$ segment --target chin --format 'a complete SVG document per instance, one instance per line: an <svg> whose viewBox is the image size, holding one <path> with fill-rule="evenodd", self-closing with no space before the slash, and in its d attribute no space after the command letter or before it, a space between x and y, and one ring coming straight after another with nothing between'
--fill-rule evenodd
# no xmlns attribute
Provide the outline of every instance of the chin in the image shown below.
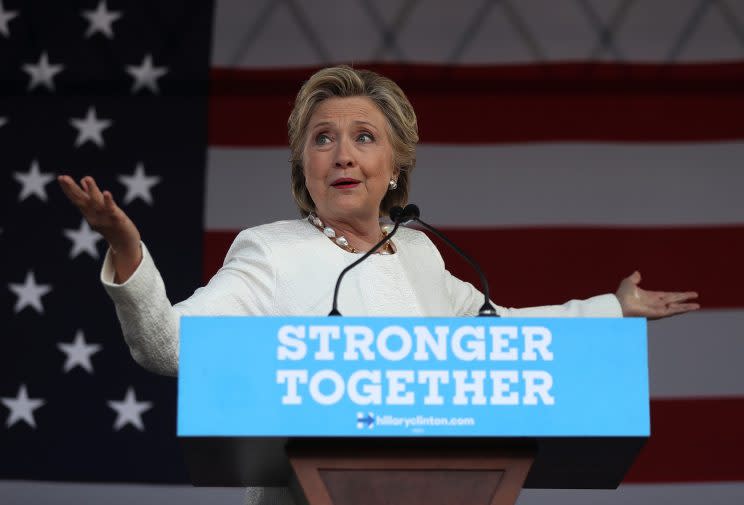
<svg viewBox="0 0 744 505"><path fill-rule="evenodd" d="M367 205L354 204L350 203L346 204L337 205L330 209L333 214L341 218L348 217L365 217L371 214L378 215L379 213L379 208L373 208Z"/></svg>

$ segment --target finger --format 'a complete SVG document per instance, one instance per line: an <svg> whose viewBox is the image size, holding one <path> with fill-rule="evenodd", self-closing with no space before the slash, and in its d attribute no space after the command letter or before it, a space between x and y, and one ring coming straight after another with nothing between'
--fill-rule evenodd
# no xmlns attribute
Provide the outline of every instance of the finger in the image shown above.
<svg viewBox="0 0 744 505"><path fill-rule="evenodd" d="M695 292L665 292L663 293L659 293L659 296L662 301L666 303L673 303L682 302L690 300L697 299L699 293Z"/></svg>
<svg viewBox="0 0 744 505"><path fill-rule="evenodd" d="M633 284L637 285L639 284L641 280L641 276L640 272L637 270L631 274L628 278Z"/></svg>
<svg viewBox="0 0 744 505"><path fill-rule="evenodd" d="M698 297L698 293L693 291L687 292L676 292L656 291L644 290L639 288L643 295L651 299L660 301L666 303L687 300L695 299Z"/></svg>
<svg viewBox="0 0 744 505"><path fill-rule="evenodd" d="M87 193L77 185L75 181L70 177L65 175L60 175L57 179L63 192L72 203L79 207L85 204L88 199Z"/></svg>
<svg viewBox="0 0 744 505"><path fill-rule="evenodd" d="M683 313L700 309L700 305L696 303L689 303L685 304L677 304L669 306L667 310L667 315L671 315Z"/></svg>
<svg viewBox="0 0 744 505"><path fill-rule="evenodd" d="M103 196L104 206L106 210L110 212L114 212L119 209L117 204L116 204L110 191L106 190L107 191L103 191Z"/></svg>
<svg viewBox="0 0 744 505"><path fill-rule="evenodd" d="M102 206L104 205L103 195L97 185L93 177L87 176L82 180L85 181L88 193L93 200L98 204Z"/></svg>

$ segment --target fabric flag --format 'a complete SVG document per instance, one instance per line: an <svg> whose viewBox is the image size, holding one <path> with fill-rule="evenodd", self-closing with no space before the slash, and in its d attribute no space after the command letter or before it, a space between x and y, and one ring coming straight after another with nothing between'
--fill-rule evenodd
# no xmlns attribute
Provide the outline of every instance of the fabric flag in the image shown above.
<svg viewBox="0 0 744 505"><path fill-rule="evenodd" d="M403 2L399 3L347 2L329 15L328 2L313 3L314 8L300 8L296 2L277 2L251 7L230 0L217 3L212 63L206 213L205 278L218 267L233 236L240 228L297 216L287 188L286 118L298 86L317 68L335 60L375 69L399 82L417 110L421 136L411 198L430 222L440 226L485 266L497 304L523 306L553 303L614 291L620 279L639 269L647 289L698 290L703 311L649 324L652 437L617 494L523 493L521 503L652 503L671 498L677 503L698 503L716 496L715 503L738 503L744 500L744 468L738 455L744 444L740 428L744 415L744 379L738 361L744 350L744 315L739 287L744 275L744 206L741 199L744 151L744 48L741 37L744 6L731 2L565 2L531 1L522 2ZM445 247L439 247L449 267L458 276L476 283L473 272ZM242 19L257 20L241 28Z"/></svg>
<svg viewBox="0 0 744 505"><path fill-rule="evenodd" d="M615 290L620 279L638 268L648 288L700 291L705 310L649 325L653 435L627 482L726 481L744 478L744 469L736 454L741 445L742 393L736 362L744 346L741 339L742 317L736 279L744 278L740 255L744 250L744 210L738 193L744 179L740 166L744 145L735 141L713 142L704 122L696 120L695 100L711 101L722 121L731 124L727 135L741 135L744 130L734 119L744 111L744 100L716 97L719 70L695 66L676 69L667 76L646 82L646 67L624 67L638 83L629 82L620 94L615 91L614 69L602 69L588 82L585 66L543 67L541 80L525 95L521 89L523 69L507 67L469 70L383 66L378 70L393 77L406 89L421 119L422 140L411 199L422 208L422 217L444 227L447 233L484 265L496 303L512 306L545 305ZM216 270L243 219L257 225L270 212L282 209L289 217L294 211L290 198L279 196L287 175L264 171L262 167L276 167L289 157L278 136L257 147L254 142L266 125L248 125L240 131L243 148L214 146L222 141L220 125L237 121L258 104L275 103L278 112L292 98L273 83L252 88L251 94L212 97L205 255L207 277ZM268 83L287 71L244 70L213 72L213 84L232 79ZM475 273L444 246L439 248L453 273L478 285ZM530 128L518 134L506 126L518 121L554 129L555 143L534 143L541 135ZM677 85L682 95L666 103L654 103L653 96ZM634 118L649 131L620 130L616 123ZM696 138L695 142L671 143L667 135ZM743 66L720 68L722 74L738 68L740 85L744 84ZM463 146L467 127L479 144ZM683 77L697 75L695 89L689 90ZM589 98L571 96L574 87L583 87ZM679 125L676 114L693 116L688 122ZM540 110L529 111L528 102L540 101ZM556 122L568 106L573 116ZM689 458L706 461L706 465L689 465ZM623 136L624 144L612 142L613 135ZM430 93L432 79L440 89ZM501 138L520 136L504 144Z"/></svg>
<svg viewBox="0 0 744 505"><path fill-rule="evenodd" d="M98 8L92 1L73 9L56 6L46 32L20 4L3 3L16 17L0 14L0 48L14 99L1 102L0 142L22 151L10 172L37 179L31 163L37 158L40 174L70 171L98 175L122 203L128 191L118 177L135 175L140 162L146 175L162 178L151 187L152 205L136 197L124 207L141 227L174 301L182 299L218 268L233 237L243 228L298 215L290 197L286 120L299 85L317 68L340 62L377 70L399 82L418 112L421 139L411 198L431 223L440 226L485 266L496 303L513 306L553 303L614 291L620 279L638 268L648 289L698 290L702 311L650 324L649 348L653 435L619 491L524 491L518 503L735 503L744 501L744 468L737 453L743 445L744 379L738 360L744 353L744 311L738 288L744 278L744 205L740 202L744 180L744 4L720 0L688 0L643 2L580 0L556 3L549 0L371 1L217 0L213 17L206 138L203 105L191 84L203 82L211 13L204 4L195 13L185 2L132 7L110 0L106 9L123 15L110 23L114 37L92 30L80 10ZM23 285L30 270L43 303L44 315L29 305L14 313L22 298L9 288L2 295L9 324L2 332L11 352L2 354L2 392L7 417L2 441L22 464L4 459L1 478L20 478L175 482L184 477L173 437L173 382L144 373L128 357L110 306L96 280L102 245L97 262L83 253L70 260L72 243L62 231L80 229L80 219L49 183L45 201L8 174L1 244L15 259L3 262L3 282ZM88 344L103 346L90 357L93 376L81 365L64 374L66 354L56 344L74 345L79 328ZM84 121L93 105L96 119L114 121L103 133L104 148L91 140L79 142L71 118ZM91 429L110 440L91 450L99 465L70 474L69 454L80 460ZM123 420L108 402L125 402L131 386L130 417L140 408L144 429ZM68 65L54 75L55 90L32 82L27 63L54 74L56 65ZM34 451L60 445L63 455L43 473ZM476 280L465 264L440 247L450 270L464 280ZM137 90L127 66L138 66L157 82L157 93L144 83ZM88 47L75 67L55 50ZM79 31L65 44L39 41L75 27ZM202 279L192 270L203 238ZM206 202L186 190L190 176ZM94 314L101 319L100 327L81 327ZM70 419L71 413L96 407L95 413ZM37 329L46 319L55 323L46 334ZM117 477L104 477L102 467L115 468ZM91 92L103 79L109 92ZM39 143L55 148L42 158ZM22 420L24 411L33 411L33 423ZM202 169L207 137L206 174ZM94 67L107 76L94 78Z"/></svg>
<svg viewBox="0 0 744 505"><path fill-rule="evenodd" d="M177 300L188 296L200 283L206 128L208 59L212 4L167 0L156 2L3 2L0 6L0 118L0 143L3 162L0 308L2 315L0 366L0 447L0 478L87 481L186 482L186 474L175 436L176 380L150 374L134 363L122 338L115 312L98 279L106 242L86 225L78 211L66 199L54 179L58 174L95 177L101 188L107 188L138 225L168 282L168 294Z"/></svg>

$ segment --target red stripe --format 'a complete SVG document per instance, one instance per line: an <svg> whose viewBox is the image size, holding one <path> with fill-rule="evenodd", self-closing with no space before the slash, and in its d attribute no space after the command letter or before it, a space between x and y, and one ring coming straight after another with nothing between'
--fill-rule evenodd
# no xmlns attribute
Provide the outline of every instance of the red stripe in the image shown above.
<svg viewBox="0 0 744 505"><path fill-rule="evenodd" d="M721 227L647 228L546 228L524 229L448 229L443 231L482 265L490 282L493 299L499 304L517 307L559 303L572 298L584 298L614 290L620 280L637 268L643 275L642 286L648 289L683 290L697 290L704 308L744 308L741 286L744 276L744 226ZM205 234L204 273L207 280L220 266L236 231L209 231ZM435 239L449 270L459 277L478 285L476 276L466 263Z"/></svg>
<svg viewBox="0 0 744 505"><path fill-rule="evenodd" d="M368 65L401 84L417 111L422 143L489 143L584 140L607 141L693 141L744 139L744 63L671 65L665 64L586 64L511 65L482 67L464 67L412 65ZM250 70L216 68L212 70L209 109L209 143L214 146L287 146L286 122L295 95L301 84L316 69Z"/></svg>
<svg viewBox="0 0 744 505"><path fill-rule="evenodd" d="M626 483L729 481L744 481L744 459L741 454L744 449L744 398L725 399L655 400L651 402L652 435L625 479Z"/></svg>

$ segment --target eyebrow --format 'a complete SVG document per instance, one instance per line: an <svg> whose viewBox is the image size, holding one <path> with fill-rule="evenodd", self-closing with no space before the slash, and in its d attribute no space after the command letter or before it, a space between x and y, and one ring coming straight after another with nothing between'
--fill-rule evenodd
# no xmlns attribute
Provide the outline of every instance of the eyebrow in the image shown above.
<svg viewBox="0 0 744 505"><path fill-rule="evenodd" d="M330 121L321 121L310 126L310 129L313 130L320 127L331 126L335 125L335 123ZM356 120L351 123L355 126L367 126L373 129L378 130L379 128L373 124L369 122L365 121L360 121Z"/></svg>

